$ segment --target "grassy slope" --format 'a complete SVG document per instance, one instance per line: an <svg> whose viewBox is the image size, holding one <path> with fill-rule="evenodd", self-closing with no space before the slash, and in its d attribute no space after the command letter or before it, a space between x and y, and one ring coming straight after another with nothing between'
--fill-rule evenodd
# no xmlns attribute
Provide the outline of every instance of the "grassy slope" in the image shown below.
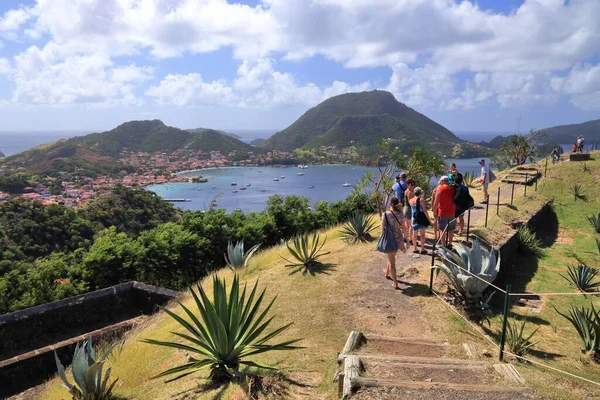
<svg viewBox="0 0 600 400"><path fill-rule="evenodd" d="M528 197L523 197L523 187L519 185L515 190L515 209L501 207L500 216L496 217L494 208L490 207L490 226L494 231L478 229L479 233L491 238L495 237L494 232L505 231L507 222L524 219L546 201L551 200L559 222L558 238L545 250L546 256L536 261L529 257L519 258L519 268L523 275L533 275L524 289L528 292L540 293L557 292L575 292L574 288L559 275L566 275L567 265L578 265L574 254L589 266L600 267L600 257L596 248L595 238L599 238L584 216L600 212L600 153L595 153L596 160L587 163L593 173L584 173L581 163L562 162L554 166L549 165L547 177L541 180L536 193L533 187L528 188ZM529 321L527 331L540 327L534 339L540 341L528 357L532 359L600 383L600 366L591 362L588 358L580 353L580 342L576 331L568 321L556 313L554 307L564 313L573 305L583 305L591 303L600 308L600 299L580 296L547 297L540 313L527 312L521 307L513 306L510 312ZM583 397L591 392L600 393L600 388L560 374L520 364L519 370L530 385L546 398L564 400ZM475 341L481 347L492 350L495 358L497 350L482 338L475 335L472 330L455 315L445 312L448 328L454 342ZM589 201L574 200L568 189L575 183L582 184ZM498 339L501 327L502 315L498 314L491 321L490 334ZM500 182L491 185L490 192L495 203L494 194ZM498 295L496 309L501 309Z"/></svg>
<svg viewBox="0 0 600 400"><path fill-rule="evenodd" d="M307 348L291 352L278 352L258 358L256 360L282 369L294 379L315 386L312 393L319 398L334 398L337 388L331 379L335 370L337 353L341 350L351 326L351 320L344 310L346 299L343 294L353 271L362 262L360 254L372 248L373 244L349 247L339 239L334 229L326 233L328 237L327 250L332 252L324 260L336 264L335 270L313 276L289 275L291 271L283 266L287 263L278 256L286 254L282 247L276 247L257 254L246 270L241 273L241 280L253 284L258 277L262 286L267 284L267 298L279 294L273 310L277 315L273 328L289 322L295 322L285 333L286 338L305 338L300 344ZM170 399L176 394L196 388L204 374L193 375L172 383L164 384L162 380L149 380L151 376L185 361L184 353L140 343L140 338L173 339L169 332L178 329L177 325L163 313L159 313L129 335L123 351L116 359L113 365L113 376L119 378L118 394L137 399ZM54 379L40 397L48 400L65 398L68 392ZM216 391L200 393L197 398L212 398ZM222 270L219 274L231 281L232 271ZM236 387L228 388L226 398L235 397ZM190 296L186 295L183 300L187 305L191 304ZM206 288L210 287L210 278L205 281Z"/></svg>

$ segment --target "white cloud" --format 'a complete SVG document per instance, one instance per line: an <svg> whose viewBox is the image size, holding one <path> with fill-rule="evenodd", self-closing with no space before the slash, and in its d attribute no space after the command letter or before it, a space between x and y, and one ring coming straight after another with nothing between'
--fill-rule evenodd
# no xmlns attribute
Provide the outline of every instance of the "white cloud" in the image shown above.
<svg viewBox="0 0 600 400"><path fill-rule="evenodd" d="M350 85L344 82L336 81L330 86L322 89L310 82L305 84L298 83L290 73L283 73L275 70L275 62L271 59L258 59L253 61L244 61L238 69L236 79L230 84L223 80L210 82L204 82L200 74L196 73L184 75L169 75L156 86L151 87L146 91L146 95L154 97L159 104L181 106L222 106L268 108L297 105L314 105L329 97L347 92L368 90L371 86L370 82L365 82L358 85Z"/></svg>
<svg viewBox="0 0 600 400"><path fill-rule="evenodd" d="M300 62L317 54L351 68L383 66L391 68L391 80L384 87L392 91L400 100L422 108L473 108L491 101L502 107L523 107L550 104L567 95L578 108L597 107L596 69L583 63L600 54L600 4L599 0L527 0L509 13L496 13L482 9L473 2L448 0L266 0L254 7L221 0L37 0L35 7L12 10L0 17L0 37L38 40L47 36L51 39L41 48L28 49L14 59L15 101L42 101L79 102L106 96L107 102L136 102L133 90L153 73L146 67L117 65L116 57L126 55L145 55L157 59L206 53L228 47L241 64L232 83L221 80L205 82L200 74L169 74L145 93L163 104L191 105L224 104L248 107L274 107L301 104L313 104L329 94L372 87L367 82L355 87L339 81L323 89L310 82L298 82L295 76L275 70L273 56ZM50 88L42 79L53 79L65 89ZM74 84L60 71L72 73ZM101 64L95 67L86 63L97 59ZM82 65L83 71L71 70L76 65ZM125 85L124 95L118 84Z"/></svg>

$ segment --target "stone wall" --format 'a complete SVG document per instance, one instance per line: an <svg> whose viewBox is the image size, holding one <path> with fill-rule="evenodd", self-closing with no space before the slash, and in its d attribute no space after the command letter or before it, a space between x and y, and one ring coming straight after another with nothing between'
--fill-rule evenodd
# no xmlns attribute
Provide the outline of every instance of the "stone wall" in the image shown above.
<svg viewBox="0 0 600 400"><path fill-rule="evenodd" d="M127 321L139 316L152 314L157 310L159 305L164 305L181 293L137 282L126 283L0 316L0 392L0 398L20 391L39 383L55 373L54 359L51 348L58 347L58 354L70 360L74 347L73 343L54 344L75 338L93 331L102 331L103 328ZM35 351L34 357L27 353ZM116 331L106 332L114 335ZM130 326L121 329L126 331Z"/></svg>

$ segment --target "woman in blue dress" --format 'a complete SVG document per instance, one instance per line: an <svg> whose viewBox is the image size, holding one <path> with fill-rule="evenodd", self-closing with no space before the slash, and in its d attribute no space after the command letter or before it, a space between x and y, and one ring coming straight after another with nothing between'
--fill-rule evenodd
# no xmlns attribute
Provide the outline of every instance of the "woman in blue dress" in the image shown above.
<svg viewBox="0 0 600 400"><path fill-rule="evenodd" d="M425 248L426 230L426 226L417 224L416 219L417 212L423 212L431 226L431 220L430 220L427 208L426 203L423 197L423 191L420 187L416 187L414 191L414 196L409 202L412 212L413 244L414 248L413 253L427 254ZM419 235L421 240L421 250L419 251L417 247L418 243Z"/></svg>
<svg viewBox="0 0 600 400"><path fill-rule="evenodd" d="M399 199L395 196L390 199L390 208L382 215L381 232L383 233L387 224L390 224L391 229L398 244L398 249L404 253L406 253L406 248L404 242L404 237L406 236L404 220L404 216L402 211L403 205ZM387 266L383 270L385 277L392 280L394 289L398 289L395 257L398 250L392 252L386 253L387 259Z"/></svg>

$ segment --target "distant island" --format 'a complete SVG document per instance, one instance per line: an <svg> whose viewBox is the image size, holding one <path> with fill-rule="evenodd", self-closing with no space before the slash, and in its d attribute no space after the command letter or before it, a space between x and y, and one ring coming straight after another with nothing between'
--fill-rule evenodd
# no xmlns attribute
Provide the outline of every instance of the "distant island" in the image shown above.
<svg viewBox="0 0 600 400"><path fill-rule="evenodd" d="M379 140L384 139L407 153L414 146L425 146L445 157L460 158L467 158L485 155L488 151L485 147L459 139L449 130L395 99L390 92L376 90L367 92L342 94L328 99L304 113L300 118L287 128L276 133L260 145L264 148L291 151L299 150L310 151L326 148L346 149L366 158L372 158L377 153Z"/></svg>
<svg viewBox="0 0 600 400"><path fill-rule="evenodd" d="M5 154L4 153L0 151L0 158L6 157L5 156Z"/></svg>

